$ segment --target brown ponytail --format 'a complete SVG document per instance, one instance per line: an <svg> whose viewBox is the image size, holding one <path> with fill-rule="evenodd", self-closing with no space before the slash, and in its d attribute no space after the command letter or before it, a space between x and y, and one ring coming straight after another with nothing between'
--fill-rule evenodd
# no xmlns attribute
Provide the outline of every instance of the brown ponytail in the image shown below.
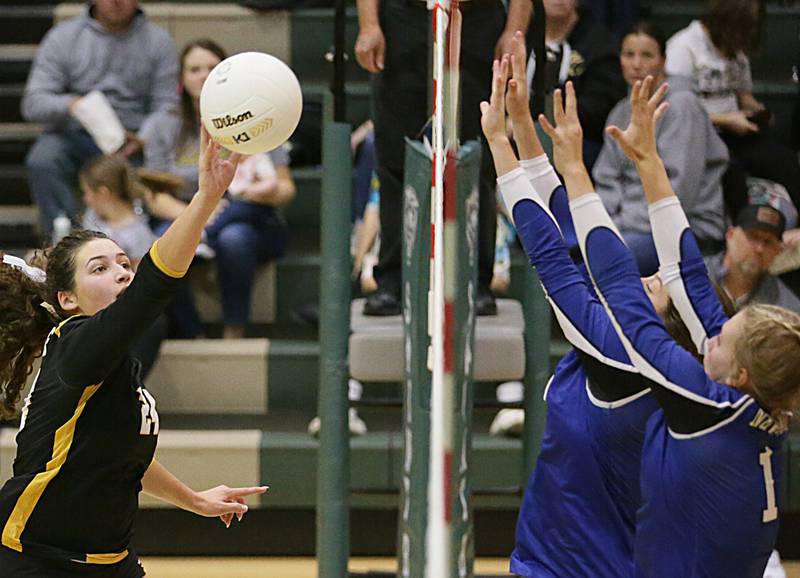
<svg viewBox="0 0 800 578"><path fill-rule="evenodd" d="M0 417L11 417L15 415L20 395L33 368L35 360L40 356L47 337L53 327L69 315L58 305L58 291L73 291L75 287L75 256L80 248L90 240L108 238L104 233L80 230L75 232L61 240L55 247L37 254L34 264L46 270L47 279L44 283L33 280L21 270L8 264L0 262Z"/></svg>

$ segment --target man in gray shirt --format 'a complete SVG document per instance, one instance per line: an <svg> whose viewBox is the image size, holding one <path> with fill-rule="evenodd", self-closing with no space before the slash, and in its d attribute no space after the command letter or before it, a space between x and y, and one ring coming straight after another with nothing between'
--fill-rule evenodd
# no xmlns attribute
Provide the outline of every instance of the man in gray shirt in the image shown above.
<svg viewBox="0 0 800 578"><path fill-rule="evenodd" d="M726 248L724 252L706 259L709 276L722 287L739 308L749 303L762 303L780 306L800 313L800 299L779 279L769 273L769 269L782 247L782 237L785 227L785 218L781 212L769 205L761 204L747 206L740 211L734 226L728 228L726 235Z"/></svg>
<svg viewBox="0 0 800 578"><path fill-rule="evenodd" d="M140 152L156 113L174 108L178 104L177 81L178 67L176 54L168 32L150 22L139 8L139 0L96 0L87 3L85 14L62 23L51 29L42 41L26 85L22 105L23 116L29 121L46 124L46 129L30 150L26 162L30 190L39 208L42 233L50 237L54 219L62 212L78 225L79 204L76 195L78 172L83 163L100 152L91 137L71 115L76 103L91 90L100 90L108 100L129 135L121 153L132 157Z"/></svg>

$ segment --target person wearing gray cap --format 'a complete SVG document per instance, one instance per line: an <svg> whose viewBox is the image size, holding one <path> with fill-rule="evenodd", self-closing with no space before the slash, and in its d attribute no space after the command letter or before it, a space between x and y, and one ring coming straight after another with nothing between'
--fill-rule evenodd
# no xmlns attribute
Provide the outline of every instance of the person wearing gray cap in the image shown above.
<svg viewBox="0 0 800 578"><path fill-rule="evenodd" d="M729 227L726 233L726 250L705 260L710 276L724 289L739 308L749 303L763 303L784 307L796 312L800 312L800 301L786 284L769 272L770 267L782 248L782 237L786 224L785 217L778 209L766 204L755 204L746 206L739 212L733 226Z"/></svg>

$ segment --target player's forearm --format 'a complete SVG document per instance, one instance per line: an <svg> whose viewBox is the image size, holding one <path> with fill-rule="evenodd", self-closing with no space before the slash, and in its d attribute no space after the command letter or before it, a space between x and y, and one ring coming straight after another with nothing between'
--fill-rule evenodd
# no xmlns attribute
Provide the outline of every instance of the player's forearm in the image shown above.
<svg viewBox="0 0 800 578"><path fill-rule="evenodd" d="M586 169L582 161L575 161L573 162L565 163L560 172L564 181L569 200L573 201L588 194L594 193L594 187Z"/></svg>
<svg viewBox="0 0 800 578"><path fill-rule="evenodd" d="M219 196L199 191L158 241L158 254L163 265L178 274L187 271L192 261L203 230L205 226L220 200Z"/></svg>
<svg viewBox="0 0 800 578"><path fill-rule="evenodd" d="M653 204L663 199L676 196L672 187L662 160L657 154L637 161L636 165L643 187L648 204Z"/></svg>
<svg viewBox="0 0 800 578"><path fill-rule="evenodd" d="M194 507L197 495L194 491L179 480L162 465L155 458L151 463L142 479L142 488L145 493L188 511L195 511Z"/></svg>
<svg viewBox="0 0 800 578"><path fill-rule="evenodd" d="M488 140L489 145L494 162L497 175L499 177L506 174L520 166L509 141L507 137L496 137Z"/></svg>
<svg viewBox="0 0 800 578"><path fill-rule="evenodd" d="M518 116L521 118L512 117L512 128L514 137L521 160L533 159L546 153L545 152L540 141L532 118L528 109L527 114Z"/></svg>

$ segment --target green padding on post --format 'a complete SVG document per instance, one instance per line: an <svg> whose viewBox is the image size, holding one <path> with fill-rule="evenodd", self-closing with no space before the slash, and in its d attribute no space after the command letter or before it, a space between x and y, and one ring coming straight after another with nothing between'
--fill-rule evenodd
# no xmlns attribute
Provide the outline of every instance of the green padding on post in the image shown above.
<svg viewBox="0 0 800 578"><path fill-rule="evenodd" d="M321 420L317 494L317 559L320 578L346 578L349 553L349 445L347 382L348 378L347 347L349 328L350 278L350 219L352 168L350 141L351 127L343 123L327 123L323 132L323 159L324 173L322 187L321 224L322 263L320 301L320 381L318 407Z"/></svg>
<svg viewBox="0 0 800 578"><path fill-rule="evenodd" d="M403 413L404 449L399 526L399 576L423 576L426 556L427 498L430 451L430 422L431 374L427 367L428 343L428 296L430 273L430 226L431 160L421 143L407 140L404 177L403 278L404 337L406 357ZM474 313L477 279L477 227L480 148L477 142L471 141L462 145L459 153L457 173L458 191L458 223L456 322L456 384L452 470L453 474L451 502L453 525L452 546L454 576L458 576L458 566L465 567L471 577L474 554L472 516L469 507L463 508L462 504L469 504L469 462L471 449L472 385L472 365L474 341Z"/></svg>
<svg viewBox="0 0 800 578"><path fill-rule="evenodd" d="M549 353L550 345L550 309L540 284L538 276L533 268L527 266L525 276L525 292L524 303L526 358L524 405L525 411L525 425L523 435L523 466L521 487L526 487L528 479L534 469L546 423L546 404L543 400L544 392L550 373Z"/></svg>

